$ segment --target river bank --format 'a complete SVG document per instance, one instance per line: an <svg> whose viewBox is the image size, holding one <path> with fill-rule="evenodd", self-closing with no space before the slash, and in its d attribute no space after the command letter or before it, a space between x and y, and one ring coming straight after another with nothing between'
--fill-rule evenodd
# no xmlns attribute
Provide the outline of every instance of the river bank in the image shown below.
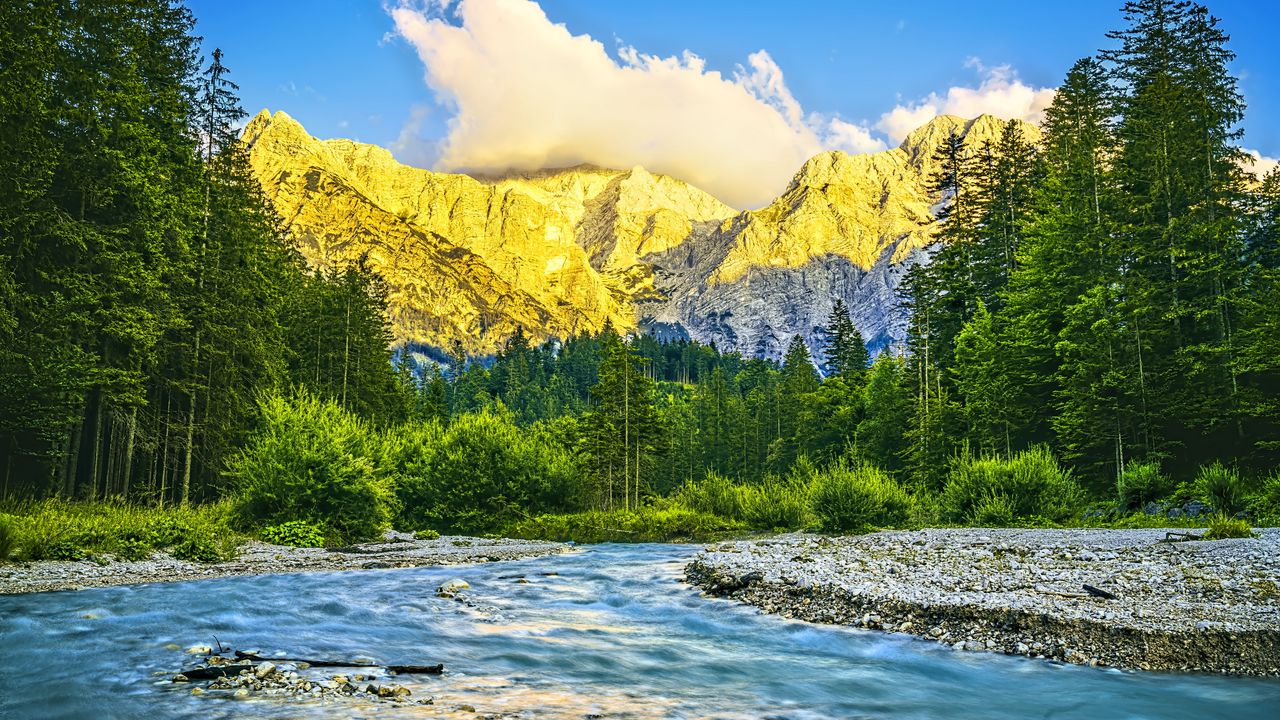
<svg viewBox="0 0 1280 720"><path fill-rule="evenodd" d="M99 563L91 560L65 561L46 561L0 564L0 595L79 589L94 587L194 580L220 577L288 573L400 568L513 560L565 552L571 547L562 543L449 536L431 540L417 540L411 535L389 531L382 541L335 549L284 547L251 540L240 546L233 560L216 563L199 563L180 560L165 552L155 551L143 560Z"/></svg>
<svg viewBox="0 0 1280 720"><path fill-rule="evenodd" d="M1260 529L1255 539L1164 543L1166 530L1107 530L931 529L834 538L799 535L711 545L686 566L687 580L709 593L755 605L766 612L812 622L845 625L916 635L961 650L999 652L1096 666L1280 677L1280 529ZM1088 593L1085 584L1115 596L1109 599Z"/></svg>

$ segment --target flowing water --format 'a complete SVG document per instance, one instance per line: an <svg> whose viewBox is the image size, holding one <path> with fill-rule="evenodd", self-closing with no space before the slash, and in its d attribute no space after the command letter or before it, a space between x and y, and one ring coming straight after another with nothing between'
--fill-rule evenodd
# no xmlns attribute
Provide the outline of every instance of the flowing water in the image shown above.
<svg viewBox="0 0 1280 720"><path fill-rule="evenodd" d="M556 557L470 566L263 576L0 597L0 718L321 718L482 717L486 714L535 718L1196 718L1280 718L1280 681L1119 672L979 653L961 653L911 637L787 621L729 601L705 599L680 580L684 563L698 548L672 545L603 545ZM301 657L358 658L402 664L446 663L446 675L394 678L413 690L413 699L435 697L435 707L396 706L386 703L268 698L237 700L212 694L192 697L190 685L172 684L168 676L193 660L171 645L211 644L214 637L237 648ZM455 577L471 583L464 603L435 597L435 587ZM470 704L480 715L457 709Z"/></svg>

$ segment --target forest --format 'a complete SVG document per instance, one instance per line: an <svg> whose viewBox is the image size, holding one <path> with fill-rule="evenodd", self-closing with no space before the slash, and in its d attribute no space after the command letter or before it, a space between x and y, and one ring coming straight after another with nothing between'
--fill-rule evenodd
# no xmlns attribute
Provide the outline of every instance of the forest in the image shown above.
<svg viewBox="0 0 1280 720"><path fill-rule="evenodd" d="M937 148L932 190L944 198L932 260L911 268L901 294L911 319L907 342L871 358L845 307L837 302L818 348L795 336L780 365L687 340L666 341L613 329L535 344L518 332L495 358L433 357L390 342L384 285L367 264L309 269L252 178L236 129L244 116L221 52L200 59L190 11L166 0L101 3L37 0L0 7L0 489L13 546L28 557L70 555L132 543L173 544L187 534L249 533L301 545L370 538L382 529L604 540L701 538L738 532L812 528L841 532L931 524L1050 525L1093 523L1275 522L1280 503L1280 174L1254 177L1239 146L1244 102L1228 66L1234 57L1217 19L1197 3L1156 0L1129 1L1104 51L1076 62L1064 78L1035 143L1010 122L998 143L972 147L955 133ZM77 533L77 527L138 508L175 508L188 518L178 533Z"/></svg>

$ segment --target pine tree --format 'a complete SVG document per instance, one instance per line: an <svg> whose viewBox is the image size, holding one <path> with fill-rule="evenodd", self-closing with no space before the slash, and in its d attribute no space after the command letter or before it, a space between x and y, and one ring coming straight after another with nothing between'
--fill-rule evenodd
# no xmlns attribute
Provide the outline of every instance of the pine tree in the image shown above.
<svg viewBox="0 0 1280 720"><path fill-rule="evenodd" d="M824 376L843 375L856 384L861 383L870 364L870 358L863 337L853 323L848 310L842 299L837 298L830 314L823 332L824 340L823 356L825 360L822 370Z"/></svg>

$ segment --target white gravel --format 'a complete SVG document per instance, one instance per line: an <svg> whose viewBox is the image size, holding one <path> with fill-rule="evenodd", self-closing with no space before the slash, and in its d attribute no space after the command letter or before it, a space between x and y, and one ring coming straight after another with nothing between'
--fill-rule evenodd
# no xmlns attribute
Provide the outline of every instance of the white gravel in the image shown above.
<svg viewBox="0 0 1280 720"><path fill-rule="evenodd" d="M354 546L343 551L278 546L252 541L241 546L235 559L227 562L208 564L183 561L161 552L153 552L149 558L137 562L123 561L100 565L92 561L48 561L0 564L0 594L14 594L129 584L180 581L229 576L318 571L335 571L444 565L520 559L564 552L571 547L560 543L447 536L434 540L415 540L408 535L389 532L383 542Z"/></svg>
<svg viewBox="0 0 1280 720"><path fill-rule="evenodd" d="M1146 669L1199 671L1280 676L1280 529L1261 529L1255 539L1162 543L1166 530L1104 530L934 529L843 537L788 535L765 540L724 543L709 547L688 565L688 579L713 594L727 595L777 613L801 619L915 634L963 650L986 650L1090 664ZM1092 597L1082 588L1086 584L1111 592L1117 599Z"/></svg>

